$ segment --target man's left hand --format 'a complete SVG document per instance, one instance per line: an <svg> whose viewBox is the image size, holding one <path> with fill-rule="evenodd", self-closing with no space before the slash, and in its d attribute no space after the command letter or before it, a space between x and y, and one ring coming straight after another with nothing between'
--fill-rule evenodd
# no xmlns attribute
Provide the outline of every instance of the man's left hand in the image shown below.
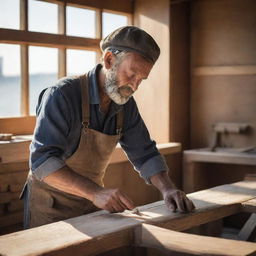
<svg viewBox="0 0 256 256"><path fill-rule="evenodd" d="M163 196L165 203L168 208L174 212L178 211L177 210L181 212L189 212L194 210L195 208L195 207L192 201L188 198L184 192L175 188L170 188L163 192Z"/></svg>

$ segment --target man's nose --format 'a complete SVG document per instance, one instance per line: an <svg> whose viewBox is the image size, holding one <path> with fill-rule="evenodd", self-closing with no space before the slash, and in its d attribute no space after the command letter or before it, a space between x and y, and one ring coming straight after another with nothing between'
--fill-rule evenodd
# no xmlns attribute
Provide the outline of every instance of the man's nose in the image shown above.
<svg viewBox="0 0 256 256"><path fill-rule="evenodd" d="M138 88L141 81L139 79L138 81L134 81L131 83L130 84L134 92L135 91L138 89Z"/></svg>

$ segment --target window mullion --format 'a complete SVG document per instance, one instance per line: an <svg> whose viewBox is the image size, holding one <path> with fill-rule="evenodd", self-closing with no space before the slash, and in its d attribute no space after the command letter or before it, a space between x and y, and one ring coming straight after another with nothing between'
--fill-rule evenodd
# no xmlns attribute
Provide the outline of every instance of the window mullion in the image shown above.
<svg viewBox="0 0 256 256"><path fill-rule="evenodd" d="M28 48L28 44L24 44L20 46L21 67L21 112L22 116L28 116L29 114L29 63ZM20 29L26 31L28 31L28 0L20 0Z"/></svg>
<svg viewBox="0 0 256 256"><path fill-rule="evenodd" d="M64 3L60 4L58 4L58 33L64 35L66 35L66 4ZM66 62L67 64L66 57L66 48L59 48L58 51L58 78L60 78L66 76L67 72L67 67Z"/></svg>
<svg viewBox="0 0 256 256"><path fill-rule="evenodd" d="M97 9L96 12L95 18L96 18L95 22L96 26L95 25L96 29L96 38L98 39L102 39L102 23L103 25L102 18L102 9ZM99 62L100 62L101 54L101 53L100 49L99 49L96 54L96 63Z"/></svg>

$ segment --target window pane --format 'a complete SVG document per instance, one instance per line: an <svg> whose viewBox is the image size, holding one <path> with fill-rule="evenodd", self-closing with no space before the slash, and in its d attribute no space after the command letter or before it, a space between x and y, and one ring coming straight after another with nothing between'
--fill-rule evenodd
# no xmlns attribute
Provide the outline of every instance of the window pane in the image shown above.
<svg viewBox="0 0 256 256"><path fill-rule="evenodd" d="M87 72L91 69L96 65L96 53L92 51L78 50L74 50L68 49L67 52L67 72L68 76L73 75L79 75L83 74Z"/></svg>
<svg viewBox="0 0 256 256"><path fill-rule="evenodd" d="M50 33L58 33L58 6L55 4L43 2L35 0L29 0L29 16L28 14L29 20L29 30L32 31Z"/></svg>
<svg viewBox="0 0 256 256"><path fill-rule="evenodd" d="M67 35L83 37L95 38L95 11L82 8L78 8L67 6L66 10L67 20Z"/></svg>
<svg viewBox="0 0 256 256"><path fill-rule="evenodd" d="M36 106L40 92L45 88L49 87L55 84L57 80L58 66L58 49L53 48L30 46L29 49L29 75L30 91L29 89L30 115L34 115L36 111Z"/></svg>
<svg viewBox="0 0 256 256"><path fill-rule="evenodd" d="M20 82L20 46L18 45L4 44L0 44L0 116L3 117L20 116L20 102L21 94L20 87L21 89Z"/></svg>
<svg viewBox="0 0 256 256"><path fill-rule="evenodd" d="M103 17L102 15L103 23L103 28L102 32L103 34L103 38L105 37L110 33L116 29L120 27L125 26L127 25L128 21L127 17L123 15L119 15L105 12L103 12Z"/></svg>
<svg viewBox="0 0 256 256"><path fill-rule="evenodd" d="M19 29L19 11L20 13L19 4L19 0L0 0L0 27L5 28L15 29Z"/></svg>

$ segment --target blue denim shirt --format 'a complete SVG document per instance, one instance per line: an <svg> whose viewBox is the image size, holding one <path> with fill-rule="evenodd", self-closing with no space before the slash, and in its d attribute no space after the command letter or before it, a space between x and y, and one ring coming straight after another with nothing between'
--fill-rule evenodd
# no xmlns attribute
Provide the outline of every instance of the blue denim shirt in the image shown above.
<svg viewBox="0 0 256 256"><path fill-rule="evenodd" d="M30 148L30 167L32 171L39 180L59 169L65 166L65 160L75 152L79 143L81 128L81 91L78 77L67 77L60 80L53 86L46 89L40 94L36 112L37 114L37 120L33 139ZM90 128L106 134L112 135L116 134L116 116L117 112L123 109L124 113L124 123L122 135L119 142L135 169L146 182L150 184L150 177L162 171L167 171L168 169L165 161L156 148L156 143L152 140L138 110L135 100L132 97L125 105L117 105L112 101L107 115L100 111L100 99L98 89L97 72L103 67L99 63L95 68L88 73L89 84L90 116Z"/></svg>

